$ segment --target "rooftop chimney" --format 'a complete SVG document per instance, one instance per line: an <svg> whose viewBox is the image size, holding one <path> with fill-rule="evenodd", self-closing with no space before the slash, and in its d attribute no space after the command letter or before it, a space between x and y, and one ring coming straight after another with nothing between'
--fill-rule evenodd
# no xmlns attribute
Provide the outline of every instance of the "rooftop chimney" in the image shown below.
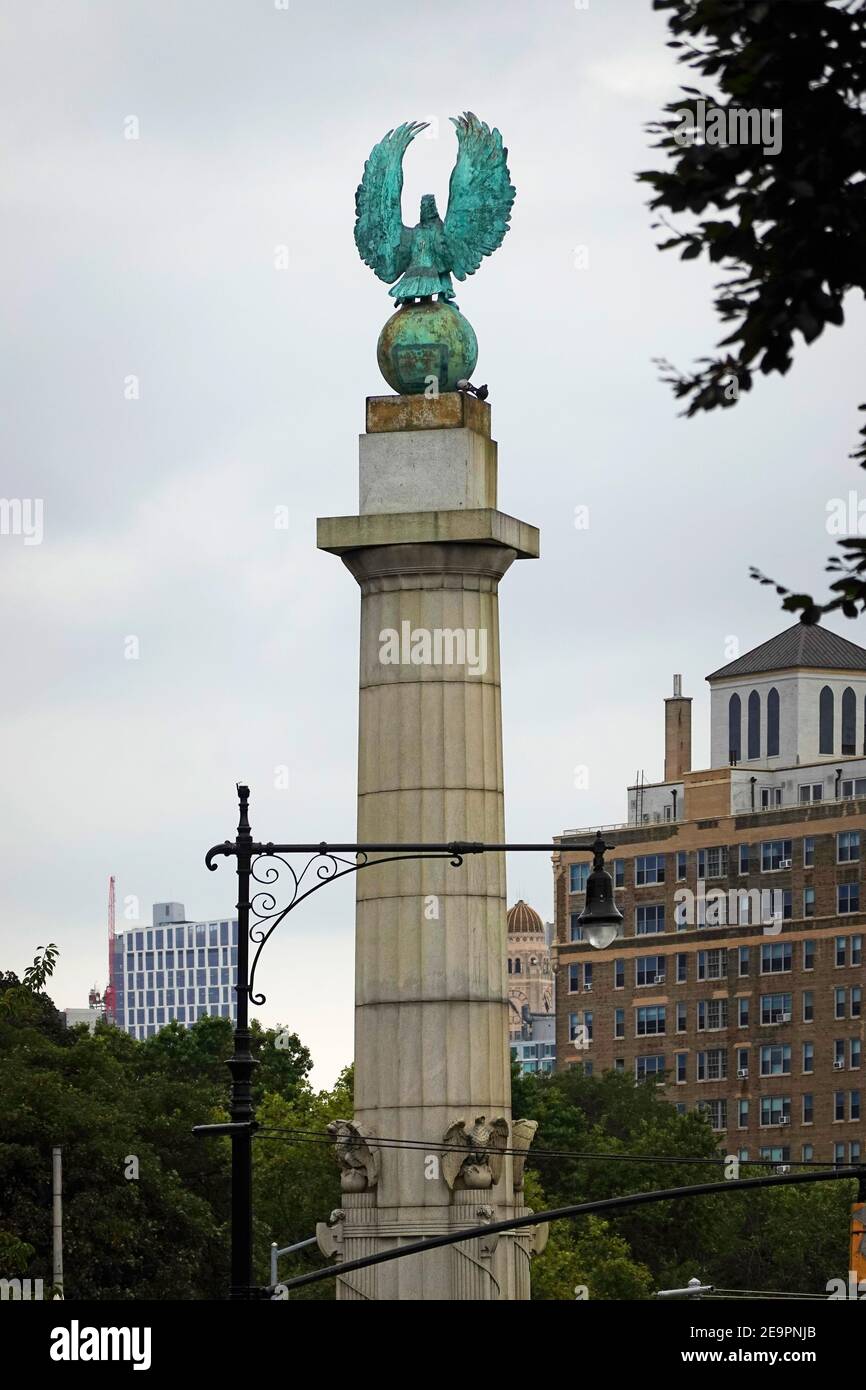
<svg viewBox="0 0 866 1390"><path fill-rule="evenodd" d="M691 697L682 696L682 674L674 674L673 679L673 696L665 698L665 750L664 781L669 782L680 780L684 773L691 770Z"/></svg>

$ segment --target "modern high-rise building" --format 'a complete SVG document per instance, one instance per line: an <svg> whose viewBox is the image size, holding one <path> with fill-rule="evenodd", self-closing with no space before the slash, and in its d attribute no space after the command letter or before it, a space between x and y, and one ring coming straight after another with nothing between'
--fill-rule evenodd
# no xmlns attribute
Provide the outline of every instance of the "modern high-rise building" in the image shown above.
<svg viewBox="0 0 866 1390"><path fill-rule="evenodd" d="M172 1020L188 1025L206 1015L236 1019L238 918L199 922L186 921L183 903L154 903L151 927L132 926L117 930L115 941L115 977L118 982L114 1014L116 1025L140 1040L150 1036Z"/></svg>
<svg viewBox="0 0 866 1390"><path fill-rule="evenodd" d="M608 858L625 935L601 952L582 940L579 923L591 861L568 844L589 830L564 831L555 868L557 1065L598 1073L612 1069L655 1084L680 1111L703 1108L727 1153L782 1164L790 1161L855 1162L863 1154L863 932L861 864L866 853L866 650L824 629L797 625L708 675L711 694L711 768L691 769L691 700L683 695L679 675L665 704L664 780L628 788L628 821L603 830L616 847Z"/></svg>

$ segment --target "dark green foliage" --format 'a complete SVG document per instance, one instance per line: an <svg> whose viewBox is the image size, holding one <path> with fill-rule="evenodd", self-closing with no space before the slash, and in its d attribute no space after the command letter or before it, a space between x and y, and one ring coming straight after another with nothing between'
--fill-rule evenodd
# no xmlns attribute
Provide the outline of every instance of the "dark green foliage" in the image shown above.
<svg viewBox="0 0 866 1390"><path fill-rule="evenodd" d="M655 192L649 206L662 213L661 224L673 233L661 248L680 248L682 260L704 253L727 274L716 287L715 310L726 331L719 355L702 358L691 375L661 363L676 396L686 402L686 415L732 406L760 375L789 370L798 338L809 345L830 325L842 325L845 296L866 289L866 108L866 0L654 0L654 8L668 12L668 24L679 59L706 80L705 87L683 87L684 96L665 107L665 116L650 127L669 160L667 168L637 175ZM683 110L695 111L701 98L711 107L780 111L782 115L781 148L771 153L774 143L677 143ZM848 537L826 568L840 576L830 585L832 597L823 604L777 583L784 608L810 624L836 608L851 618L866 610L866 541ZM692 216L688 228L672 227L665 214ZM866 425L854 456L866 468ZM763 583L776 583L755 569L752 576Z"/></svg>
<svg viewBox="0 0 866 1390"><path fill-rule="evenodd" d="M825 1293L828 1279L845 1274L850 1208L854 1183L840 1183L658 1202L613 1215L604 1214L605 1239L622 1238L626 1247L611 1247L608 1257L592 1267L578 1217L570 1222L573 1274L582 1266L588 1286L633 1287L631 1294L596 1292L593 1297L642 1297L648 1271L653 1289L683 1286L694 1276L720 1287ZM719 1158L718 1138L700 1114L678 1115L651 1083L636 1086L629 1077L613 1073L587 1078L577 1068L548 1077L520 1077L514 1084L514 1112L540 1121L528 1161L542 1191L534 1193L531 1206L552 1208L621 1194L724 1180L722 1165L662 1161L658 1159ZM610 1153L647 1154L647 1163L590 1157ZM577 1159L544 1158L542 1149L576 1151L589 1156ZM561 1260L564 1236L557 1235L552 1258ZM740 1176L753 1176L765 1170L748 1168ZM538 1262L539 1277L543 1274L547 1251ZM546 1288L546 1275L537 1285Z"/></svg>

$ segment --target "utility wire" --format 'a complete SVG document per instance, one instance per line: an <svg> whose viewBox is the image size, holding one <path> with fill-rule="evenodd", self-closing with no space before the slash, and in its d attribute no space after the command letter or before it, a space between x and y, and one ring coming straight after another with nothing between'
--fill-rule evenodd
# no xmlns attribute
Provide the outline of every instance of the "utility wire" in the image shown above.
<svg viewBox="0 0 866 1390"><path fill-rule="evenodd" d="M521 1150L505 1147L494 1152L522 1156L528 1159L571 1159L585 1161L618 1161L648 1164L723 1165L730 1161L728 1156L641 1155L607 1151L580 1151L543 1149ZM363 1140L369 1148L405 1150L428 1153L458 1152L465 1155L473 1151L469 1146L404 1139L385 1139L366 1135ZM274 1126L262 1126L255 1131L255 1137L334 1147L336 1140L324 1131ZM826 1163L814 1160L779 1161L768 1159L738 1159L741 1166L776 1168L780 1166L803 1168L826 1168Z"/></svg>

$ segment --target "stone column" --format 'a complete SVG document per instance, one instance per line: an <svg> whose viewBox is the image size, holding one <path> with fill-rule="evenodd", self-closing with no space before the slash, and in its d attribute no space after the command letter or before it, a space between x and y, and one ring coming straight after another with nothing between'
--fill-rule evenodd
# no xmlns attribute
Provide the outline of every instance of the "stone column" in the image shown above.
<svg viewBox="0 0 866 1390"><path fill-rule="evenodd" d="M487 404L456 393L436 397L371 398L360 454L360 516L320 519L318 546L340 555L361 589L358 839L364 841L504 841L498 583L515 559L538 556L538 532L496 510L496 451ZM506 893L503 855L471 856L459 869L442 860L414 860L360 870L357 876L356 946L355 1123L365 1136L383 1141L364 1213L346 1207L343 1258L506 1216L515 1211L511 1158L507 1156L469 1177L441 1158L447 1130L458 1121L511 1121L506 972ZM526 1297L525 1256L511 1236L437 1250L366 1270L362 1296L380 1299L489 1299Z"/></svg>

